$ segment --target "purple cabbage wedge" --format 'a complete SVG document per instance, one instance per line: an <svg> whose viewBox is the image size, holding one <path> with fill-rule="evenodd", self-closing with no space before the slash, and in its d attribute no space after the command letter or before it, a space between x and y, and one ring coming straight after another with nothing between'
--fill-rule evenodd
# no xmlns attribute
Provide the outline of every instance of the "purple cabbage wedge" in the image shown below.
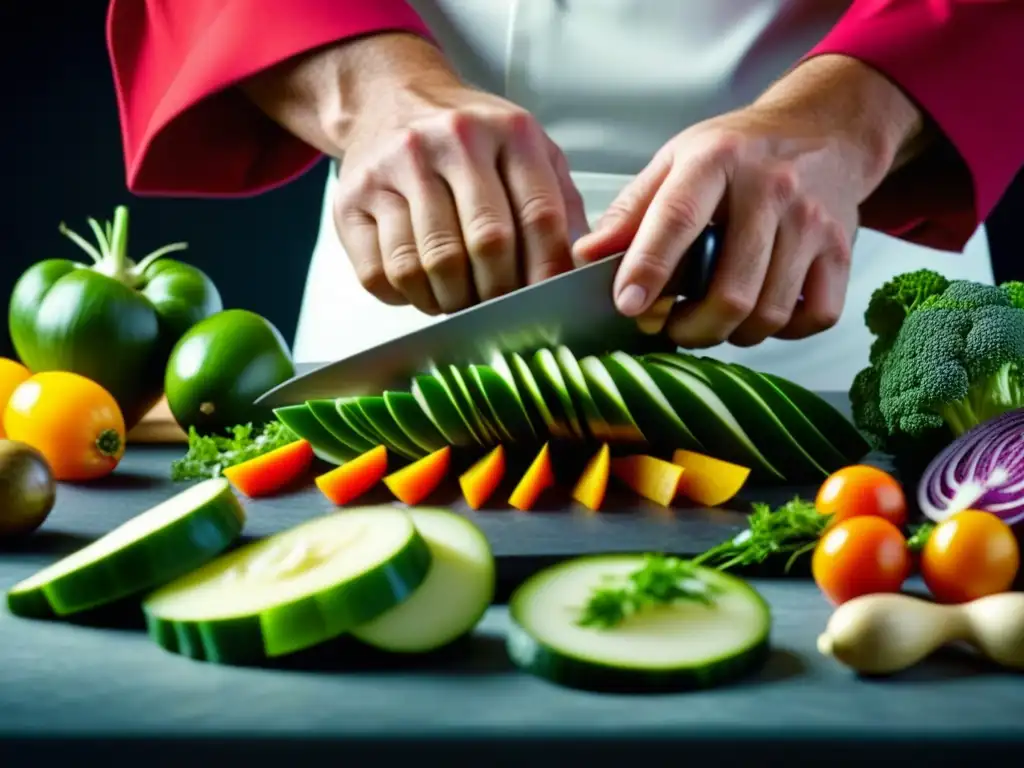
<svg viewBox="0 0 1024 768"><path fill-rule="evenodd" d="M982 423L966 432L951 443L930 462L918 484L918 504L923 514L936 522L965 509L988 511L996 515L1009 525L1024 521L1024 409L1015 409Z"/></svg>

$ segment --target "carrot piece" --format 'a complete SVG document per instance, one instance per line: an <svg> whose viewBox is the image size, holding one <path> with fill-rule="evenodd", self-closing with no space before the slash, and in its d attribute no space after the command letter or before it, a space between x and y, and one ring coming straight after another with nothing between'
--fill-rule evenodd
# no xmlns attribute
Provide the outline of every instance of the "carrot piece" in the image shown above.
<svg viewBox="0 0 1024 768"><path fill-rule="evenodd" d="M296 480L309 469L314 456L312 446L305 440L299 439L261 455L222 470L222 475L240 492L247 497L254 498L271 495L283 489Z"/></svg>
<svg viewBox="0 0 1024 768"><path fill-rule="evenodd" d="M613 459L611 463L611 474L628 486L640 496L665 506L669 506L677 494L680 481L684 473L684 467L650 455L632 455Z"/></svg>
<svg viewBox="0 0 1024 768"><path fill-rule="evenodd" d="M334 504L340 506L348 503L366 493L380 481L387 469L387 451L385 445L378 445L346 463L316 478L315 483L322 493Z"/></svg>
<svg viewBox="0 0 1024 768"><path fill-rule="evenodd" d="M450 461L450 446L445 446L384 478L384 483L399 500L410 506L418 504L432 493L440 484L448 472Z"/></svg>
<svg viewBox="0 0 1024 768"><path fill-rule="evenodd" d="M548 443L545 443L540 451L522 477L509 498L509 504L513 507L522 511L530 510L544 490L554 485L555 478L551 462Z"/></svg>
<svg viewBox="0 0 1024 768"><path fill-rule="evenodd" d="M610 451L607 443L604 443L599 451L589 461L579 479L572 493L574 499L593 511L598 511L604 500L608 484L610 469Z"/></svg>
<svg viewBox="0 0 1024 768"><path fill-rule="evenodd" d="M718 506L729 501L742 489L750 474L750 468L698 453L679 449L674 452L672 462L684 468L684 473L679 485L678 493L696 503L708 507Z"/></svg>
<svg viewBox="0 0 1024 768"><path fill-rule="evenodd" d="M501 482L505 473L505 453L502 445L498 445L490 452L460 476L459 481L463 494L468 504L472 509L477 510L490 498Z"/></svg>

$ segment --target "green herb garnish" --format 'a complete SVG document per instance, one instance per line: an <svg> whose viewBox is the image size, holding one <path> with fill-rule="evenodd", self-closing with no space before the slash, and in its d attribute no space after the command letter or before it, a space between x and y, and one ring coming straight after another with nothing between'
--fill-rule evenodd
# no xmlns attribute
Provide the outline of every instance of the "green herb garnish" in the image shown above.
<svg viewBox="0 0 1024 768"><path fill-rule="evenodd" d="M269 452L298 439L297 435L279 421L270 421L261 431L249 424L236 426L226 435L199 435L193 426L189 428L187 454L171 463L171 480L178 481L205 479L219 476L223 469L246 461Z"/></svg>
<svg viewBox="0 0 1024 768"><path fill-rule="evenodd" d="M820 514L812 502L797 497L774 510L766 503L753 503L753 513L748 516L748 528L732 539L714 547L693 559L694 564L707 564L722 571L738 565L747 566L762 563L772 556L783 554L791 554L784 569L788 571L800 556L814 548L833 516Z"/></svg>
<svg viewBox="0 0 1024 768"><path fill-rule="evenodd" d="M643 566L628 575L624 582L620 579L595 589L584 607L579 622L579 626L607 628L615 626L642 609L658 605L667 605L687 600L710 604L714 588L701 578L697 569L692 562L674 557L648 554Z"/></svg>
<svg viewBox="0 0 1024 768"><path fill-rule="evenodd" d="M917 554L921 552L935 528L935 524L931 522L926 522L915 527L911 530L907 540L907 547L910 552Z"/></svg>

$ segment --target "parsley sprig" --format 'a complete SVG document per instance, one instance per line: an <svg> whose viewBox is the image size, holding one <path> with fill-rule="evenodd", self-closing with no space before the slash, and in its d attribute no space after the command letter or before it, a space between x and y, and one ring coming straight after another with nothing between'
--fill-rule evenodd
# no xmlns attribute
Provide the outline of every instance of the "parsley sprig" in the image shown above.
<svg viewBox="0 0 1024 768"><path fill-rule="evenodd" d="M790 555L784 568L788 571L800 556L813 549L831 521L832 516L820 514L812 502L796 497L773 511L770 505L763 503L752 504L753 512L748 517L748 527L734 538L714 547L695 558L693 563L712 566L719 570L725 570L737 566L748 566L762 563L771 557L782 554Z"/></svg>
<svg viewBox="0 0 1024 768"><path fill-rule="evenodd" d="M588 627L608 628L618 625L630 616L646 608L658 605L667 605L687 600L708 604L712 603L714 588L700 577L698 569L689 561L662 555L649 554L645 558L644 566L630 573L623 581L620 577L594 589L581 614L578 625Z"/></svg>
<svg viewBox="0 0 1024 768"><path fill-rule="evenodd" d="M173 481L182 481L218 477L223 469L243 462L264 454L298 439L292 431L279 421L272 421L260 430L249 424L236 426L226 435L201 435L191 426L188 434L188 449L186 454L172 463L170 473Z"/></svg>

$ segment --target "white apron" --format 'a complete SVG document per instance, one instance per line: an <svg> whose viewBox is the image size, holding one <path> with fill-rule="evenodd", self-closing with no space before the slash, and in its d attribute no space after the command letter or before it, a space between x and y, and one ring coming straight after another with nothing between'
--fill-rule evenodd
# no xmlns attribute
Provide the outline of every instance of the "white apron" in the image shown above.
<svg viewBox="0 0 1024 768"><path fill-rule="evenodd" d="M464 78L529 110L565 152L592 224L632 176L641 170L662 145L687 126L749 103L822 38L850 5L849 0L411 0ZM981 227L961 253L938 252L863 228L857 235L844 314L838 324L824 333L796 342L771 339L751 349L721 345L706 353L780 375L818 390L846 390L855 373L866 364L870 340L862 318L871 292L894 274L927 266L951 277L993 282L986 234ZM337 237L331 214L337 168L332 168L326 189L320 233L312 259L294 346L296 361L318 363L338 359L437 321L410 307L389 307L362 289Z"/></svg>

